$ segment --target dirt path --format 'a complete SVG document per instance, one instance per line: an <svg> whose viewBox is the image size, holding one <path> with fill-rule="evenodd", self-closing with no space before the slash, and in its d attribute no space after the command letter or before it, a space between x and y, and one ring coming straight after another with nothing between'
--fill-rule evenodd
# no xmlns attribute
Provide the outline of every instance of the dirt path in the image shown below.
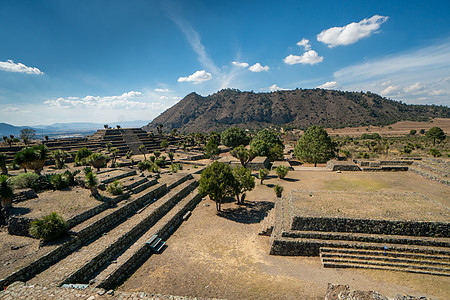
<svg viewBox="0 0 450 300"><path fill-rule="evenodd" d="M327 269L323 268L318 257L285 257L268 255L269 247L269 237L258 236L259 224L264 215L264 211L273 206L274 194L270 186L281 182L285 187L285 193L292 189L347 189L348 185L339 186L335 183L344 178L347 182L356 182L351 188L355 190L365 190L375 188L381 190L401 190L414 191L426 188L426 196L443 201L449 198L449 188L428 181L409 173L390 173L382 174L346 172L339 174L328 172L292 172L288 174L289 181L281 181L273 176L265 182L265 187L257 184L257 188L247 195L248 206L244 207L231 203L224 203L223 208L228 212L222 215L216 215L214 203L209 200L203 200L195 210L189 220L183 224L167 242L168 247L161 255L154 255L127 281L119 289L123 291L142 291L155 293L236 299L323 299L328 283L348 284L351 288L365 290L374 290L391 297L397 294L407 294L445 299L450 293L450 278L407 273L370 270L342 269Z"/></svg>

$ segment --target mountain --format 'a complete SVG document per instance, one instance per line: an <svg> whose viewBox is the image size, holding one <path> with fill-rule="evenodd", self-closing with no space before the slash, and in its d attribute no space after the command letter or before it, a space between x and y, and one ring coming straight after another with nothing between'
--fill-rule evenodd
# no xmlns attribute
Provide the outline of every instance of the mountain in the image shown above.
<svg viewBox="0 0 450 300"><path fill-rule="evenodd" d="M158 124L162 124L165 131L177 128L182 132L211 131L220 131L230 126L235 126L252 129L257 129L271 125L280 125L290 128L306 128L312 125L320 125L326 127L340 128L348 126L375 125L387 125L403 120L424 121L435 117L450 118L450 108L445 106L427 105L409 105L396 101L384 98L371 92L351 92L317 89L300 89L267 93L242 92L234 89L226 89L205 97L194 93L189 94L175 105L164 112L142 129L147 130L154 130Z"/></svg>
<svg viewBox="0 0 450 300"><path fill-rule="evenodd" d="M10 124L4 123L0 123L0 137L12 135L18 136L19 135L21 130L25 128L29 128L31 127L23 126L15 126ZM37 129L35 128L34 128L35 130Z"/></svg>

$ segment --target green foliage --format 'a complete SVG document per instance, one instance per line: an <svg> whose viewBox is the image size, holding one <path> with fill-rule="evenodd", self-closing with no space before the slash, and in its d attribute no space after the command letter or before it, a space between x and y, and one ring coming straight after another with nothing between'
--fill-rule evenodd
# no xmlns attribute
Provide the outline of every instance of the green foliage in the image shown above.
<svg viewBox="0 0 450 300"><path fill-rule="evenodd" d="M89 156L86 160L86 162L98 170L99 172L101 167L104 167L109 159L109 157L103 153L97 152L90 154Z"/></svg>
<svg viewBox="0 0 450 300"><path fill-rule="evenodd" d="M36 145L32 147L26 148L16 153L14 158L14 162L24 168L24 170L31 169L35 171L35 173L39 174L43 167L47 158L48 153L48 149L46 145L40 144L41 145Z"/></svg>
<svg viewBox="0 0 450 300"><path fill-rule="evenodd" d="M230 152L232 156L240 160L241 165L244 167L246 167L248 163L254 159L256 155L251 150L247 150L244 145L241 145L235 148Z"/></svg>
<svg viewBox="0 0 450 300"><path fill-rule="evenodd" d="M98 182L97 176L92 172L88 172L85 176L85 181L84 179L85 187L90 189L91 191L91 196L96 197L99 195L97 190Z"/></svg>
<svg viewBox="0 0 450 300"><path fill-rule="evenodd" d="M205 147L206 152L205 153L205 157L208 158L213 158L218 156L220 152L218 145L214 139L210 139L207 143Z"/></svg>
<svg viewBox="0 0 450 300"><path fill-rule="evenodd" d="M49 241L55 239L65 233L67 229L67 225L64 219L60 215L53 211L51 214L35 220L31 223L29 231L32 236L36 238L41 239L45 241Z"/></svg>
<svg viewBox="0 0 450 300"><path fill-rule="evenodd" d="M278 198L282 197L282 193L284 190L285 189L281 186L277 184L274 187L274 191L276 195Z"/></svg>
<svg viewBox="0 0 450 300"><path fill-rule="evenodd" d="M69 153L63 150L58 149L51 152L51 156L55 161L55 165L57 169L61 169L64 167L65 163L65 161L70 155Z"/></svg>
<svg viewBox="0 0 450 300"><path fill-rule="evenodd" d="M429 154L433 156L434 157L438 157L442 156L441 152L437 149L436 148L432 148L429 150Z"/></svg>
<svg viewBox="0 0 450 300"><path fill-rule="evenodd" d="M7 175L0 175L0 195L2 207L10 207L12 202L11 203L11 198L12 198L14 194L12 186L10 179Z"/></svg>
<svg viewBox="0 0 450 300"><path fill-rule="evenodd" d="M277 174L280 179L284 179L286 175L287 175L289 171L289 167L282 165L281 165L277 167L275 171L276 171Z"/></svg>
<svg viewBox="0 0 450 300"><path fill-rule="evenodd" d="M230 127L221 133L221 141L223 145L234 148L243 145L243 146L248 145L250 139L247 135L243 129L236 127Z"/></svg>
<svg viewBox="0 0 450 300"><path fill-rule="evenodd" d="M251 170L248 169L242 166L241 166L233 168L233 173L235 181L233 188L233 190L237 200L237 202L242 204L244 202L245 194L246 191L251 191L255 186L255 179L252 175ZM241 197L239 196L242 195Z"/></svg>
<svg viewBox="0 0 450 300"><path fill-rule="evenodd" d="M170 151L169 153L168 151L168 155L171 162L173 162L174 156L174 152Z"/></svg>
<svg viewBox="0 0 450 300"><path fill-rule="evenodd" d="M420 129L419 133L421 134L425 134L425 129Z"/></svg>
<svg viewBox="0 0 450 300"><path fill-rule="evenodd" d="M176 173L180 170L182 170L183 167L182 166L180 163L174 163L176 164L171 164L171 169L170 167L171 172Z"/></svg>
<svg viewBox="0 0 450 300"><path fill-rule="evenodd" d="M437 127L431 127L426 133L426 137L433 140L433 145L437 144L436 143L437 140L439 143L444 140L446 136L444 132L441 128Z"/></svg>
<svg viewBox="0 0 450 300"><path fill-rule="evenodd" d="M2 171L2 175L6 175L8 174L7 161L6 163L7 156L5 154L1 153L0 156L0 168Z"/></svg>
<svg viewBox="0 0 450 300"><path fill-rule="evenodd" d="M409 131L411 132L408 134L412 135L415 135L417 132L418 131L413 129Z"/></svg>
<svg viewBox="0 0 450 300"><path fill-rule="evenodd" d="M36 132L34 129L29 128L25 128L20 130L20 137L26 145L30 140L31 140L35 138Z"/></svg>
<svg viewBox="0 0 450 300"><path fill-rule="evenodd" d="M147 160L142 161L138 162L137 166L139 170L144 171L144 170L148 170L149 168L152 164L152 162Z"/></svg>
<svg viewBox="0 0 450 300"><path fill-rule="evenodd" d="M63 174L50 174L46 176L48 176L48 179L53 189L58 190L64 189L68 187L69 187L69 179Z"/></svg>
<svg viewBox="0 0 450 300"><path fill-rule="evenodd" d="M34 173L23 173L18 175L11 178L11 182L13 186L17 189L19 189L30 188L35 190L39 189L40 181L40 176Z"/></svg>
<svg viewBox="0 0 450 300"><path fill-rule="evenodd" d="M220 145L221 141L221 135L217 132L213 131L209 134L208 138L208 142L209 140L213 140L217 145Z"/></svg>
<svg viewBox="0 0 450 300"><path fill-rule="evenodd" d="M154 163L155 164L159 167L161 167L161 168L165 167L166 163L165 157L159 157L161 158L157 158Z"/></svg>
<svg viewBox="0 0 450 300"><path fill-rule="evenodd" d="M361 139L367 139L380 140L381 138L381 136L377 133L367 134L369 133L365 133L361 135Z"/></svg>
<svg viewBox="0 0 450 300"><path fill-rule="evenodd" d="M294 151L295 154L298 159L305 161L309 163L313 163L316 167L318 163L325 162L335 156L335 146L328 134L322 127L314 125L307 129L304 135L301 136L296 145Z"/></svg>
<svg viewBox="0 0 450 300"><path fill-rule="evenodd" d="M153 155L152 155L149 157L151 162L155 162L156 157Z"/></svg>
<svg viewBox="0 0 450 300"><path fill-rule="evenodd" d="M108 185L107 188L107 192L111 193L113 195L119 195L123 194L123 187L121 183L117 180L115 180L115 181Z"/></svg>
<svg viewBox="0 0 450 300"><path fill-rule="evenodd" d="M164 149L168 148L169 144L167 140L166 139L162 141L161 140L160 147Z"/></svg>
<svg viewBox="0 0 450 300"><path fill-rule="evenodd" d="M261 185L263 184L263 180L267 177L270 172L268 169L264 168L265 169L260 169L259 172L259 176Z"/></svg>
<svg viewBox="0 0 450 300"><path fill-rule="evenodd" d="M133 151L131 150L130 150L126 153L125 157L128 159L132 159L131 158L133 154Z"/></svg>
<svg viewBox="0 0 450 300"><path fill-rule="evenodd" d="M161 156L161 151L157 150L153 152L153 155L157 158L159 158L160 154Z"/></svg>
<svg viewBox="0 0 450 300"><path fill-rule="evenodd" d="M77 152L75 156L75 163L85 164L85 159L91 155L92 153L93 152L85 147L81 147Z"/></svg>
<svg viewBox="0 0 450 300"><path fill-rule="evenodd" d="M284 158L284 146L280 145L281 144L276 144L275 146L269 149L269 159L273 161L278 160L283 160Z"/></svg>
<svg viewBox="0 0 450 300"><path fill-rule="evenodd" d="M235 179L232 171L230 165L220 162L215 161L203 170L199 183L199 192L204 195L208 195L212 200L216 202L216 208L219 212L221 209L221 204L224 197L229 196L233 194L233 187L235 183Z"/></svg>
<svg viewBox="0 0 450 300"><path fill-rule="evenodd" d="M258 156L264 156L268 157L272 161L280 158L280 149L283 150L284 148L283 142L277 134L277 133L269 129L263 129L257 133L250 143L250 149Z"/></svg>

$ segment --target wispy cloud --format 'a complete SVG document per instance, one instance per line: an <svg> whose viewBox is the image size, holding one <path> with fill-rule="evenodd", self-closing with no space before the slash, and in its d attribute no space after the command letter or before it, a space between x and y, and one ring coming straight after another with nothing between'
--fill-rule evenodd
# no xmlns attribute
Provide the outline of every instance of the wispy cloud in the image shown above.
<svg viewBox="0 0 450 300"><path fill-rule="evenodd" d="M329 48L331 48L342 45L349 45L355 43L361 39L368 37L379 30L381 24L387 21L388 17L384 16L375 15L368 19L364 19L357 23L353 22L345 26L341 27L334 27L324 30L317 35L317 41L327 44Z"/></svg>
<svg viewBox="0 0 450 300"><path fill-rule="evenodd" d="M255 64L249 67L249 70L252 72L257 72L268 71L270 69L269 66L263 66L259 63L255 63Z"/></svg>
<svg viewBox="0 0 450 300"><path fill-rule="evenodd" d="M15 62L11 60L7 60L6 62L0 61L0 70L10 72L16 72L29 74L36 75L40 75L44 74L42 71L35 67L29 67L21 63L15 63Z"/></svg>
<svg viewBox="0 0 450 300"><path fill-rule="evenodd" d="M284 59L283 61L287 64L291 65L296 64L308 64L312 65L317 64L323 61L323 57L319 56L317 52L313 50L310 50L305 52L300 56L291 54Z"/></svg>
<svg viewBox="0 0 450 300"><path fill-rule="evenodd" d="M448 98L442 96L450 93L450 41L446 41L441 43L405 53L390 56L369 61L344 68L335 72L334 79L347 89L358 90L369 90L400 100L411 103L419 103L428 101L430 103L449 105Z"/></svg>
<svg viewBox="0 0 450 300"><path fill-rule="evenodd" d="M233 66L242 67L240 68L245 68L249 67L249 64L245 62L239 62L233 61L232 64Z"/></svg>
<svg viewBox="0 0 450 300"><path fill-rule="evenodd" d="M311 50L311 46L308 39L304 38L296 44L299 45L297 46L304 47L305 51Z"/></svg>
<svg viewBox="0 0 450 300"><path fill-rule="evenodd" d="M339 87L339 83L335 81L331 81L327 82L323 84L316 87L316 88L327 89L338 89Z"/></svg>
<svg viewBox="0 0 450 300"><path fill-rule="evenodd" d="M159 88L155 88L154 91L160 93L167 93L172 91L168 89Z"/></svg>
<svg viewBox="0 0 450 300"><path fill-rule="evenodd" d="M3 112L10 113L30 113L30 111L24 110L21 109L17 107L13 107L9 106L10 107L5 107L3 110Z"/></svg>
<svg viewBox="0 0 450 300"><path fill-rule="evenodd" d="M206 70L200 70L202 71L197 71L194 73L188 76L184 77L180 77L178 78L178 82L192 82L195 84L210 80L212 78L212 74L205 71Z"/></svg>

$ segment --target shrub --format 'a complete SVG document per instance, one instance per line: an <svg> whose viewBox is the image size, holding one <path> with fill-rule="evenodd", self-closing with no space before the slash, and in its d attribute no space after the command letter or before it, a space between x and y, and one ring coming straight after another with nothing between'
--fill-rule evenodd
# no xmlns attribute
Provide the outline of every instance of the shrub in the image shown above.
<svg viewBox="0 0 450 300"><path fill-rule="evenodd" d="M260 169L259 172L259 176L261 184L261 185L263 184L263 180L267 177L270 171L268 169L264 168L265 169Z"/></svg>
<svg viewBox="0 0 450 300"><path fill-rule="evenodd" d="M93 152L85 147L81 147L77 152L75 156L75 162L78 163L85 164L85 159L90 156L92 153ZM81 160L83 160L84 158L84 161Z"/></svg>
<svg viewBox="0 0 450 300"><path fill-rule="evenodd" d="M153 154L157 159L161 154L161 152L157 150L153 152Z"/></svg>
<svg viewBox="0 0 450 300"><path fill-rule="evenodd" d="M107 190L107 191L113 195L119 195L123 194L123 187L121 183L117 180L108 185Z"/></svg>
<svg viewBox="0 0 450 300"><path fill-rule="evenodd" d="M18 175L11 178L11 182L13 186L17 189L31 188L32 189L39 189L40 183L40 176L34 173L23 173Z"/></svg>
<svg viewBox="0 0 450 300"><path fill-rule="evenodd" d="M99 195L97 187L98 185L98 180L96 176L93 172L88 172L85 176L85 181L84 179L85 187L90 189L91 193L91 197L92 195L96 199Z"/></svg>
<svg viewBox="0 0 450 300"><path fill-rule="evenodd" d="M284 179L287 174L289 171L289 167L282 165L281 165L277 167L275 171L276 171L277 174L280 179Z"/></svg>
<svg viewBox="0 0 450 300"><path fill-rule="evenodd" d="M176 164L172 164L170 170L171 168L171 172L176 173L179 171L177 170L182 170L183 167L182 166L180 163L174 163Z"/></svg>
<svg viewBox="0 0 450 300"><path fill-rule="evenodd" d="M418 131L413 129L409 131L411 132L408 134L412 135L415 135L417 132Z"/></svg>
<svg viewBox="0 0 450 300"><path fill-rule="evenodd" d="M437 149L435 148L431 148L429 151L430 155L432 155L434 157L438 157L442 156L441 152Z"/></svg>
<svg viewBox="0 0 450 300"><path fill-rule="evenodd" d="M94 153L92 153L86 160L90 165L97 169L97 171L100 171L100 168L105 166L109 158L108 156L102 153L98 152Z"/></svg>
<svg viewBox="0 0 450 300"><path fill-rule="evenodd" d="M166 163L165 158L161 157L162 158L158 158L155 160L155 164L160 167L165 167Z"/></svg>
<svg viewBox="0 0 450 300"><path fill-rule="evenodd" d="M33 237L44 240L45 241L49 241L54 239L60 236L66 232L67 226L65 221L60 215L53 211L51 214L35 220L32 222L30 227L29 232Z"/></svg>
<svg viewBox="0 0 450 300"><path fill-rule="evenodd" d="M282 197L282 193L284 189L283 187L277 184L277 185L274 186L274 191L277 197L280 198Z"/></svg>
<svg viewBox="0 0 450 300"><path fill-rule="evenodd" d="M0 175L0 190L1 206L5 208L10 207L12 203L12 198L14 194L10 180L10 178L6 175Z"/></svg>
<svg viewBox="0 0 450 300"><path fill-rule="evenodd" d="M156 156L152 155L150 157L150 161L153 162L155 162Z"/></svg>
<svg viewBox="0 0 450 300"><path fill-rule="evenodd" d="M48 177L49 182L53 189L58 190L60 190L69 187L69 181L67 177L63 174L49 174Z"/></svg>
<svg viewBox="0 0 450 300"><path fill-rule="evenodd" d="M151 161L145 160L143 161L139 161L137 165L138 169L142 171L147 170L151 167L152 163Z"/></svg>

